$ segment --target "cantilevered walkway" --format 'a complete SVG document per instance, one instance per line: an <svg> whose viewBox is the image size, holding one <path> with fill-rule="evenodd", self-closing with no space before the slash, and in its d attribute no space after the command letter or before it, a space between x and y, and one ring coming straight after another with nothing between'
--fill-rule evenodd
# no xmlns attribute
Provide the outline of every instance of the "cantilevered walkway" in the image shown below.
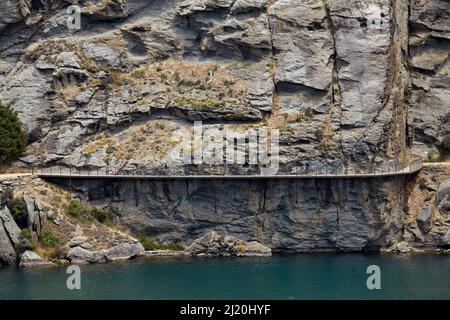
<svg viewBox="0 0 450 320"><path fill-rule="evenodd" d="M413 174L419 171L423 168L423 163L422 159L416 159L405 164L401 164L393 162L373 166L369 168L359 169L341 167L333 168L321 167L321 169L304 167L298 169L296 173L288 174L260 175L256 174L252 175L225 174L201 175L175 175L170 173L158 174L148 174L141 172L132 172L125 170L112 167L103 168L98 170L58 167L37 168L33 170L33 175L42 178L81 179L117 179L130 180L137 179L160 180L202 179L206 180L211 179L216 179L220 180L227 179L324 179L347 178L366 178L377 177L404 176Z"/></svg>

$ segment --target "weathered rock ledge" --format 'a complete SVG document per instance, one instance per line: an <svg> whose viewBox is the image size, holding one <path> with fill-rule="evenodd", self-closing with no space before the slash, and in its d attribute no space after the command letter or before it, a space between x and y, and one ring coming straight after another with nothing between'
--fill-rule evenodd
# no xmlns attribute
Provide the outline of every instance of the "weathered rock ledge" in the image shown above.
<svg viewBox="0 0 450 320"><path fill-rule="evenodd" d="M196 240L189 246L185 250L185 254L193 256L271 256L272 252L270 248L255 241L247 242L232 236L223 236L213 231L208 233Z"/></svg>

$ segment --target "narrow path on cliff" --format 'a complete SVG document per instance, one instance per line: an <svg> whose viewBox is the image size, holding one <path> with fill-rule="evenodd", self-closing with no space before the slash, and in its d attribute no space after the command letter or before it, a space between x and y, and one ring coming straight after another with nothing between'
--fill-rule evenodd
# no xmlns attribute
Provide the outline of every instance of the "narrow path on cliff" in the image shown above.
<svg viewBox="0 0 450 320"><path fill-rule="evenodd" d="M447 161L443 162L435 162L423 163L423 166L426 167L440 167L444 166L446 167L450 167L450 161Z"/></svg>
<svg viewBox="0 0 450 320"><path fill-rule="evenodd" d="M4 180L13 179L20 177L27 176L32 176L32 175L31 171L30 173L14 173L0 174L0 180Z"/></svg>
<svg viewBox="0 0 450 320"><path fill-rule="evenodd" d="M191 174L173 173L169 171L165 172L142 172L138 170L132 171L117 167L110 167L99 169L92 169L57 167L40 168L35 170L33 175L43 178L80 179L151 179L157 180L160 179L204 179L206 180L221 179L322 179L345 178L359 178L382 177L410 175L420 171L423 167L423 161L420 157L408 163L396 163L392 162L380 164L370 167L365 168L341 167L324 167L300 168L295 168L286 174L281 174L277 172L269 174L231 174L225 166L220 170L215 170L214 174L205 173Z"/></svg>
<svg viewBox="0 0 450 320"><path fill-rule="evenodd" d="M18 178L23 177L28 177L34 175L30 172L26 173L10 173L0 174L0 180L5 180ZM445 161L443 162L424 162L423 165L424 168L428 167L450 167L450 161ZM53 173L51 174L42 172L37 174L37 176L49 177L50 176L57 176L66 177L68 174L63 174ZM94 178L98 176L95 174L80 174L72 173L72 176L75 177L80 176L88 178ZM123 175L125 176L119 175L100 175L99 177L132 177L134 176ZM216 176L197 176L204 178L216 178ZM364 174L349 174L349 176L364 176ZM155 178L162 178L165 176L153 176ZM242 178L246 177L247 178L251 178L251 176L242 176ZM367 176L372 176L375 174L371 173ZM385 175L382 173L378 173L377 175ZM290 177L288 176L278 176L281 177ZM182 178L181 176L179 177L173 177L176 178ZM302 175L297 176L302 178ZM393 171L391 174L395 174ZM402 173L408 173L407 171ZM341 176L340 174L335 176ZM150 179L152 176L148 176ZM171 178L169 176L165 178ZM186 175L185 178L189 178ZM397 173L401 173L401 171ZM332 175L328 175L331 177ZM195 178L195 176L192 177Z"/></svg>

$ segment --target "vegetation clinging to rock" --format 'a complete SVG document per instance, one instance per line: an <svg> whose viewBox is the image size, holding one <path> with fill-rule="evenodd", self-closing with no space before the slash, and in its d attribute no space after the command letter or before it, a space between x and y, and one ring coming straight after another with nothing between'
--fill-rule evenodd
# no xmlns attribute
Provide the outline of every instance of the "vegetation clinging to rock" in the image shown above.
<svg viewBox="0 0 450 320"><path fill-rule="evenodd" d="M60 242L59 238L50 230L49 229L41 232L41 233L39 236L39 241L41 245L45 248L54 248L58 246Z"/></svg>
<svg viewBox="0 0 450 320"><path fill-rule="evenodd" d="M148 237L144 235L141 235L139 239L140 243L141 243L145 250L170 250L179 251L184 250L184 247L178 244L163 244L157 243L152 240Z"/></svg>
<svg viewBox="0 0 450 320"><path fill-rule="evenodd" d="M10 205L11 211L11 213L15 221L20 228L25 228L27 225L27 210L26 203L21 199L13 199Z"/></svg>
<svg viewBox="0 0 450 320"><path fill-rule="evenodd" d="M67 206L66 209L67 214L78 219L86 221L90 221L95 220L101 223L112 223L112 213L107 209L101 209L91 206L84 204L79 200L71 200Z"/></svg>

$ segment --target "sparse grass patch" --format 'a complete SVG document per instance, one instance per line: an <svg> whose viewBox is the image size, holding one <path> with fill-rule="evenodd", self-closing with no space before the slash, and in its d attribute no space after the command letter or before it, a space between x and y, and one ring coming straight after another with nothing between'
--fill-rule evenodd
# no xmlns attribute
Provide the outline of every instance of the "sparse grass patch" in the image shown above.
<svg viewBox="0 0 450 320"><path fill-rule="evenodd" d="M425 160L424 158L424 162L429 163L436 163L441 161L441 155L438 153L433 151L429 151L427 154Z"/></svg>
<svg viewBox="0 0 450 320"><path fill-rule="evenodd" d="M114 143L112 139L102 134L96 139L96 140L90 143L85 147L84 146L83 153L84 155L89 156L93 154L99 150L101 148L105 146L112 146Z"/></svg>
<svg viewBox="0 0 450 320"><path fill-rule="evenodd" d="M157 250L167 250L180 251L184 250L184 247L178 244L160 244L155 242L148 237L144 235L139 236L139 241L142 245L146 251Z"/></svg>
<svg viewBox="0 0 450 320"><path fill-rule="evenodd" d="M20 246L19 244L20 249L25 250L34 250L37 248L38 244L35 240L32 239L31 231L27 228L23 229L22 229L19 235Z"/></svg>
<svg viewBox="0 0 450 320"><path fill-rule="evenodd" d="M131 77L135 78L136 79L141 79L145 78L146 73L145 69L141 68L135 70L131 73Z"/></svg>
<svg viewBox="0 0 450 320"><path fill-rule="evenodd" d="M117 86L128 85L132 84L132 80L124 73L120 70L114 69L110 71L109 80L110 84L114 86Z"/></svg>
<svg viewBox="0 0 450 320"><path fill-rule="evenodd" d="M97 221L104 224L112 222L113 216L109 209L100 209L81 202L79 199L75 199L70 201L66 208L66 213L71 216L85 222L90 221Z"/></svg>
<svg viewBox="0 0 450 320"><path fill-rule="evenodd" d="M59 238L50 230L48 229L43 231L42 231L40 235L39 236L39 243L45 248L54 248L58 246L60 242Z"/></svg>
<svg viewBox="0 0 450 320"><path fill-rule="evenodd" d="M182 97L178 97L174 99L174 101L177 105L184 106L191 106L195 108L206 109L216 108L224 105L224 103L219 101L209 100L205 101L199 100L195 98Z"/></svg>

